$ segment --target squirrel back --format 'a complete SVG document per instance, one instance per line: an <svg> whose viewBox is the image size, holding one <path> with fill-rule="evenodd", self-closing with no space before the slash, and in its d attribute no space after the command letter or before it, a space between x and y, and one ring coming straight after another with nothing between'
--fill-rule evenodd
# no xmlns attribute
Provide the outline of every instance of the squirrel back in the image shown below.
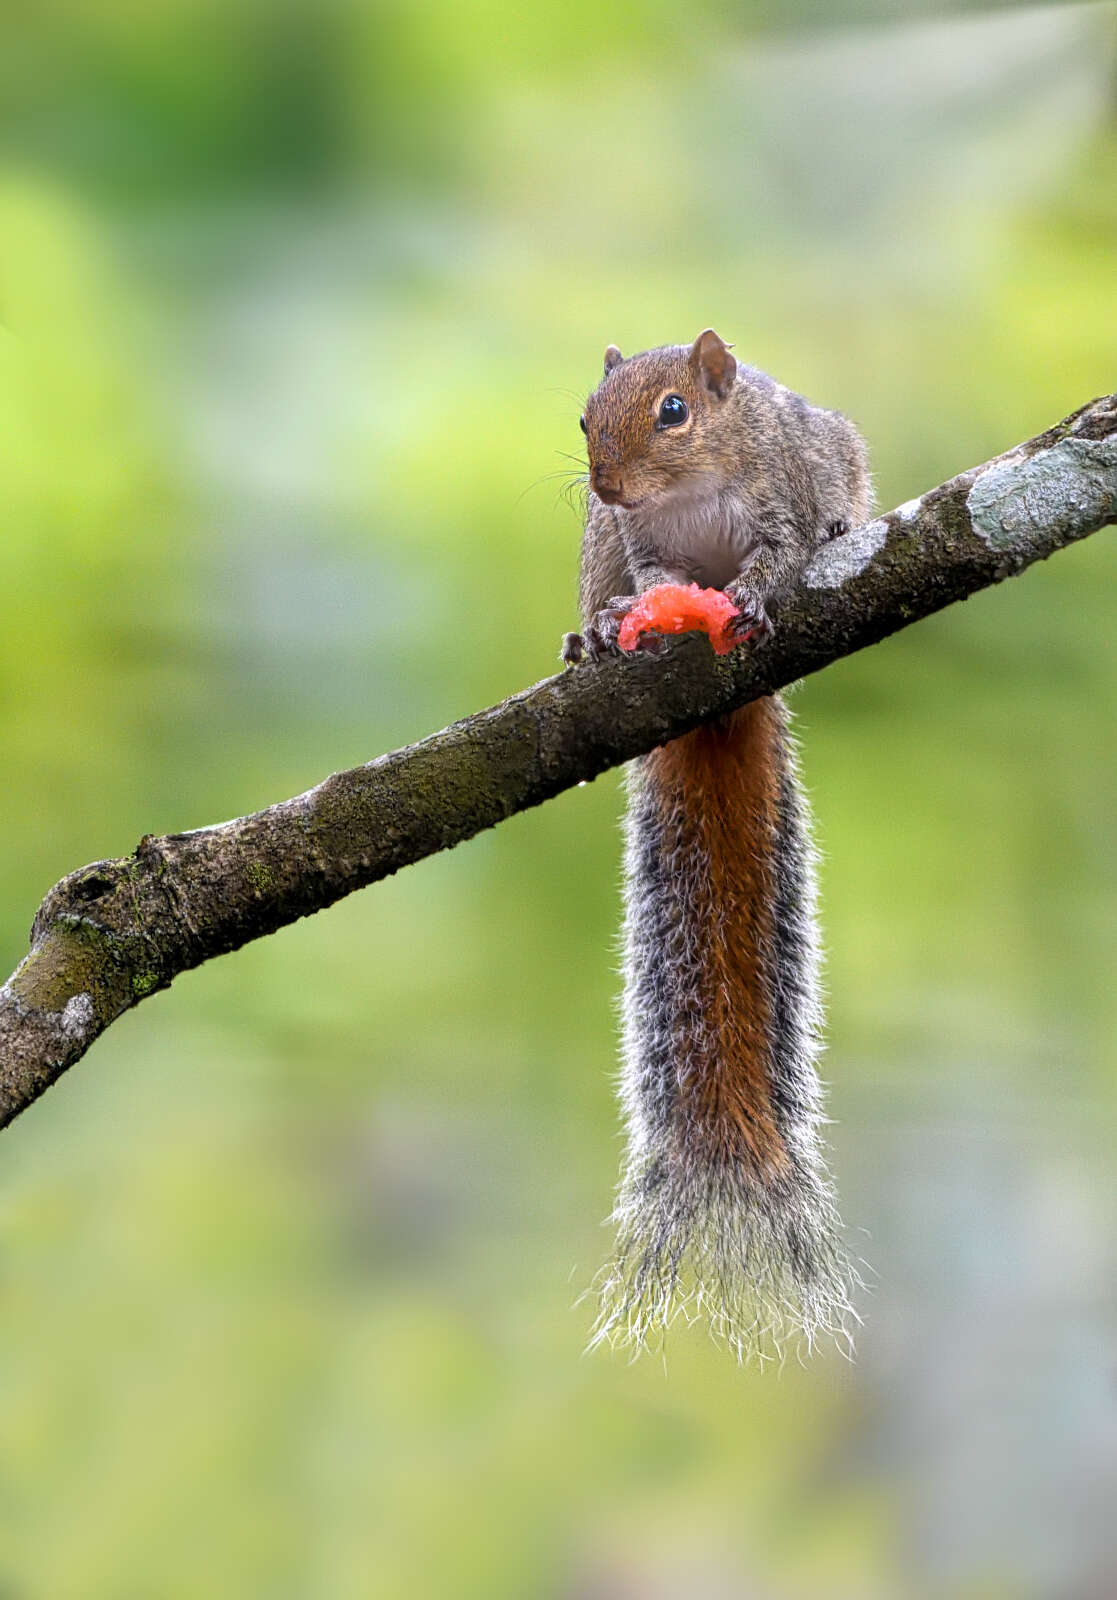
<svg viewBox="0 0 1117 1600"><path fill-rule="evenodd" d="M765 1351L799 1329L810 1343L825 1330L848 1336L853 1281L818 1137L823 1105L815 1064L821 1043L813 855L785 705L773 695L677 739L630 765L626 830L623 1096L628 1126L628 1154L614 1215L618 1230L615 1258L603 1275L596 1340L630 1339L641 1345L680 1310L701 1312L740 1354ZM769 614L820 543L868 513L868 480L862 441L846 419L814 407L754 369L741 367L709 329L691 346L650 351L627 362L610 346L604 380L585 407L591 487L582 562L583 635L568 636L567 660L614 649L617 620L639 594L660 582L697 582L726 588L749 628L762 634L773 626Z"/></svg>

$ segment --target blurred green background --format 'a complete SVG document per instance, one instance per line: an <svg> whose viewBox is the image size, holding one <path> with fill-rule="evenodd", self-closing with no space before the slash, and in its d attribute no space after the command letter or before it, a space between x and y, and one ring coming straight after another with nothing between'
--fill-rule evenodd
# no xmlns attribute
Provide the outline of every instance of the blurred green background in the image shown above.
<svg viewBox="0 0 1117 1600"><path fill-rule="evenodd" d="M1117 662L1111 593L1113 535L1107 534L811 680L795 698L824 861L834 1159L849 1233L876 1273L855 1366L830 1353L779 1374L738 1368L696 1330L672 1336L664 1363L582 1355L620 1148L613 1084L619 792L615 774L184 979L122 1021L0 1141L0 1594L4 1597L519 1597L1105 1597L1117 1592L1113 909ZM63 872L161 833L244 813L441 725L549 673L573 616L579 516L560 494L603 348L688 340L712 323L744 356L863 426L886 508L1033 433L1117 382L1117 14L1112 6L972 11L905 5L455 4L54 0L6 8L0 52L0 969L16 964L38 899Z"/></svg>

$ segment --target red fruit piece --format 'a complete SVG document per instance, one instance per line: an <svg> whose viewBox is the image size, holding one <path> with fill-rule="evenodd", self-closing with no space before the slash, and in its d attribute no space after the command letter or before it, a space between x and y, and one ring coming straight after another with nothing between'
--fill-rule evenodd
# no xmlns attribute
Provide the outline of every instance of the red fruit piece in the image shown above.
<svg viewBox="0 0 1117 1600"><path fill-rule="evenodd" d="M692 583L688 585L664 584L647 591L621 621L617 642L623 651L635 651L641 634L647 631L668 634L697 630L707 633L716 654L728 653L736 642L730 631L730 624L740 613L723 591Z"/></svg>

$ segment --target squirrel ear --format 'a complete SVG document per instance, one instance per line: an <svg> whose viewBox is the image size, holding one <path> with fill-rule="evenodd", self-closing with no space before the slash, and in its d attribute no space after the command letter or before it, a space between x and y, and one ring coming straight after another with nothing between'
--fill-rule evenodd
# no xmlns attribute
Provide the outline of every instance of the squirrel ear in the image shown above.
<svg viewBox="0 0 1117 1600"><path fill-rule="evenodd" d="M604 360L604 372L607 376L617 365L621 364L624 358L619 348L614 345L609 345L605 351Z"/></svg>
<svg viewBox="0 0 1117 1600"><path fill-rule="evenodd" d="M733 386L736 376L738 364L729 347L713 329L706 329L696 339L690 351L689 364L702 386L722 399L726 398Z"/></svg>

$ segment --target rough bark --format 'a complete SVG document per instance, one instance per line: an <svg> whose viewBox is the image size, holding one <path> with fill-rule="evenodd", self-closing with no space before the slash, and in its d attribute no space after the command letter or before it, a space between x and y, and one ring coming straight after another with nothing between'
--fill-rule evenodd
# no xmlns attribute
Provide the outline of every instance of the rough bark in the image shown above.
<svg viewBox="0 0 1117 1600"><path fill-rule="evenodd" d="M662 655L613 659L562 673L417 743L326 779L303 795L218 826L160 837L145 836L129 857L95 863L65 877L47 894L34 920L29 953L0 991L0 1126L8 1123L55 1081L119 1015L188 970L329 904L735 707L802 677L976 591L1014 574L1117 519L1117 394L1091 403L1042 435L831 542L814 559L801 590L781 611L773 640L719 659L699 636L670 640Z"/></svg>

